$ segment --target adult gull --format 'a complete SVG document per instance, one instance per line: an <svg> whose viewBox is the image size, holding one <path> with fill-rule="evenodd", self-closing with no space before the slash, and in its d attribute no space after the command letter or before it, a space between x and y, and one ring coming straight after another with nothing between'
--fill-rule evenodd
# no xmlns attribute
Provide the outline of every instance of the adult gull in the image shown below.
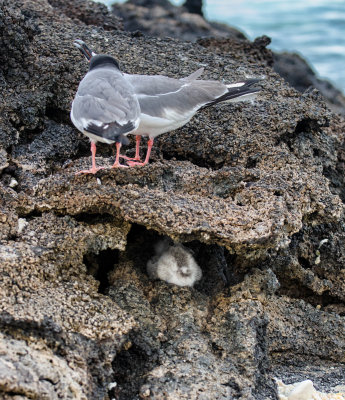
<svg viewBox="0 0 345 400"><path fill-rule="evenodd" d="M119 137L123 143L125 137L129 134L136 134L136 150L135 157L131 158L121 155L117 151L117 159L113 167L120 166L118 158L121 157L127 160L127 164L131 166L142 166L148 163L155 138L164 133L172 131L181 127L188 123L198 110L208 107L221 102L234 102L252 99L260 89L254 86L261 79L250 79L230 84L225 84L218 81L198 79L203 72L203 67L187 77L177 79L159 75L146 75L128 74L117 71L117 76L121 83L119 87L115 85L107 85L110 91L107 95L109 109L113 109L114 115L125 108L127 117L116 122L122 127L116 126L121 133ZM94 59L98 57L82 40L76 40L74 43L86 58L91 65ZM140 159L139 150L141 135L149 138L146 156L143 163ZM102 71L106 72L105 68L99 68L99 78L107 82L109 75L102 75ZM111 131L115 126L103 121L108 125ZM125 88L126 95L118 93ZM113 58L113 63L118 65L117 61ZM127 107L133 107L132 111ZM121 148L121 144L116 147Z"/></svg>

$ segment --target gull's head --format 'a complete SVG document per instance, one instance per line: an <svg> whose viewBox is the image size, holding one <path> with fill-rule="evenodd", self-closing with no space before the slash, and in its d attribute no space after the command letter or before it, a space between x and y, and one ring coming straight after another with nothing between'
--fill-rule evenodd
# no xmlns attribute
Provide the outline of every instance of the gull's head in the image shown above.
<svg viewBox="0 0 345 400"><path fill-rule="evenodd" d="M89 68L90 71L96 68L104 67L108 67L115 68L119 70L119 65L116 59L109 55L105 55L99 54L101 55L96 55L92 57L90 61Z"/></svg>

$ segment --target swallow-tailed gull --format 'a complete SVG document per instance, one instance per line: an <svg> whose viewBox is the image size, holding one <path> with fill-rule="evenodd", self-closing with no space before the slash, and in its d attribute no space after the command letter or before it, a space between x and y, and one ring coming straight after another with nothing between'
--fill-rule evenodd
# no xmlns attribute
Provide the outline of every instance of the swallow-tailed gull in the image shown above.
<svg viewBox="0 0 345 400"><path fill-rule="evenodd" d="M226 84L216 81L198 79L203 72L203 67L185 78L176 79L160 75L141 75L121 73L122 78L121 82L127 82L127 88L131 87L131 92L138 102L140 111L138 127L124 131L121 135L136 134L136 154L133 159L119 155L119 157L125 158L130 166L142 166L148 163L154 138L161 134L175 130L188 123L198 110L208 107L221 102L234 102L252 99L260 89L253 86L261 79L251 79L231 84ZM97 56L82 40L76 40L75 44L90 63ZM140 136L148 136L148 147L145 160L141 163L139 154ZM110 98L111 106L121 109L127 102L117 96L118 88L114 88L113 94L114 99ZM133 111L136 116L137 107ZM100 75L103 69L99 68Z"/></svg>
<svg viewBox="0 0 345 400"><path fill-rule="evenodd" d="M119 69L117 61L113 57L106 55L94 55L90 61L89 71L82 80L79 85L77 92L73 101L70 115L73 123L77 128L80 131L90 138L91 142L92 164L91 169L78 172L81 173L95 173L103 167L96 167L95 157L97 140L98 141L110 144L115 142L117 150L116 159L113 167L118 167L122 165L119 162L119 154L122 143L129 143L125 135L137 129L140 121L140 108L139 103L132 86L127 81Z"/></svg>

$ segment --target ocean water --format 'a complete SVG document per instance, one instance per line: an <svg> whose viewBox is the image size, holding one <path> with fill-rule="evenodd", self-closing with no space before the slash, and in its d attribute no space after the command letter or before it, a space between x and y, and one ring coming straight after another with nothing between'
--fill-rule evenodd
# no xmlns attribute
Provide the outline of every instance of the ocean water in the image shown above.
<svg viewBox="0 0 345 400"><path fill-rule="evenodd" d="M211 0L204 0L204 13L208 20L223 22L242 30L251 40L264 34L272 38L270 49L277 51L297 52L305 58L320 77L328 79L338 88L345 92L345 0ZM171 0L174 4L178 5L182 4L184 0ZM108 5L112 4L115 0L103 0Z"/></svg>
<svg viewBox="0 0 345 400"><path fill-rule="evenodd" d="M245 33L252 39L263 34L271 37L272 41L270 46L273 50L298 52L308 61L319 75L330 80L340 89L345 90L345 0L291 0L287 1L273 0L206 0L205 7L206 17L211 20L221 21L237 27Z"/></svg>

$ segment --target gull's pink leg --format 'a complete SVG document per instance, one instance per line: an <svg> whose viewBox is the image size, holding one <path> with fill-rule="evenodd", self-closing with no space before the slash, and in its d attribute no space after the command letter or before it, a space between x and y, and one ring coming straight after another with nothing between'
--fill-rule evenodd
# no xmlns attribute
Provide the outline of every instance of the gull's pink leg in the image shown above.
<svg viewBox="0 0 345 400"><path fill-rule="evenodd" d="M133 158L122 155L118 156L121 158L126 159L124 160L139 161L139 162L141 161L140 156L140 145L141 137L140 135L136 135L136 150L135 157Z"/></svg>
<svg viewBox="0 0 345 400"><path fill-rule="evenodd" d="M94 174L99 170L104 169L104 167L96 167L96 162L95 158L96 152L96 144L93 142L91 142L91 146L92 162L92 167L88 170L82 170L76 173L76 175L81 174Z"/></svg>
<svg viewBox="0 0 345 400"><path fill-rule="evenodd" d="M151 151L153 145L154 139L149 139L148 142L148 146L145 160L143 161L145 162L141 162L127 161L128 165L133 166L143 166L147 164L149 160Z"/></svg>
<svg viewBox="0 0 345 400"><path fill-rule="evenodd" d="M116 145L116 158L114 163L112 167L110 168L128 168L128 167L119 163L120 153L121 145L122 147L121 143L117 142Z"/></svg>
<svg viewBox="0 0 345 400"><path fill-rule="evenodd" d="M140 145L141 137L140 135L136 135L136 149L135 160L140 161Z"/></svg>

